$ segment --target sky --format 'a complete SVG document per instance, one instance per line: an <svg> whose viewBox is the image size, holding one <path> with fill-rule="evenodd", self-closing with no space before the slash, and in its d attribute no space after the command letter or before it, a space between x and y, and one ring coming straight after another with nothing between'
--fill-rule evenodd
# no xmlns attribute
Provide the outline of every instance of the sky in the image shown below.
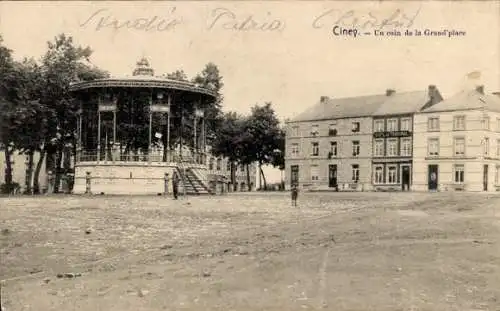
<svg viewBox="0 0 500 311"><path fill-rule="evenodd" d="M14 50L14 58L39 57L46 51L47 42L60 33L71 35L77 43L93 48L92 63L109 71L113 76L130 75L138 59L144 56L148 58L157 75L182 69L190 76L194 76L210 61L219 67L224 83L224 109L248 114L253 105L271 101L280 120L292 118L317 102L321 96L344 97L383 93L389 88L398 91L425 90L430 83L436 85L445 98L471 85L465 74L478 70L482 75L474 84L484 84L487 92L500 91L500 1L461 1L457 2L437 1L428 2L406 1L236 1L96 2L4 2L0 3L0 31L5 45ZM465 31L464 35L449 37L425 36L425 29L432 31ZM358 36L335 36L332 29L337 24L344 30L357 29ZM271 180L280 180L279 172L268 170ZM247 22L246 29L241 27L245 19L252 19L254 27ZM389 31L399 31L402 36L387 36ZM375 36L376 28L384 31L386 36ZM117 27L128 22L136 27ZM404 36L406 30L412 31L413 36ZM422 31L422 36L415 36L416 30ZM385 19L387 26L380 25Z"/></svg>

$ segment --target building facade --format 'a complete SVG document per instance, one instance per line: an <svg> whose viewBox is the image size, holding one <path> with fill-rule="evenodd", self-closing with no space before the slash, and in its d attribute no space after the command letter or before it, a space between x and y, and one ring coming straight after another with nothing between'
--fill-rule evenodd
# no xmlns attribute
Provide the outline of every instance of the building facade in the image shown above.
<svg viewBox="0 0 500 311"><path fill-rule="evenodd" d="M410 189L412 174L413 117L415 113L440 101L442 98L435 86L430 86L428 90L422 91L398 93L388 89L385 94L359 97L333 99L323 96L317 104L287 124L285 170L286 187L297 183L301 188L315 190L350 190L363 191L384 188Z"/></svg>
<svg viewBox="0 0 500 311"><path fill-rule="evenodd" d="M481 86L474 90L464 91L457 94L432 107L424 110L415 116L414 157L414 189L422 191L496 191L500 189L500 97L493 94L486 94Z"/></svg>
<svg viewBox="0 0 500 311"><path fill-rule="evenodd" d="M337 190L341 191L350 190L364 191L372 189L372 167L371 162L372 154L373 128L372 115L381 105L385 99L386 95L374 95L357 97L333 99L323 96L317 104L294 119L287 123L285 170L286 187L290 187L292 183L298 184L300 188L323 190Z"/></svg>
<svg viewBox="0 0 500 311"><path fill-rule="evenodd" d="M443 99L440 93L434 85L430 85L427 91L406 92L394 97L395 90L387 90L387 99L377 111L373 114L373 143L372 166L373 175L372 180L373 186L375 190L397 190L410 191L412 183L413 157L413 126L415 113L438 103Z"/></svg>

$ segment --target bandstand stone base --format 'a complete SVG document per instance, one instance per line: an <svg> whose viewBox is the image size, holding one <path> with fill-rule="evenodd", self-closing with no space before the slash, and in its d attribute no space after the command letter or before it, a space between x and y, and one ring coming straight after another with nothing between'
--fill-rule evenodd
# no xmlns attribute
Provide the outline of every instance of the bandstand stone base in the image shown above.
<svg viewBox="0 0 500 311"><path fill-rule="evenodd" d="M175 163L169 163L159 162L155 163L141 162L102 162L89 163L80 163L75 166L75 182L73 190L73 194L85 194L87 191L87 176L90 176L90 190L92 194L101 194L140 195L156 195L160 193L165 193L165 173L168 173L171 180L173 172L177 167ZM172 193L172 184L170 180L168 183L168 193ZM182 193L182 188L178 190Z"/></svg>

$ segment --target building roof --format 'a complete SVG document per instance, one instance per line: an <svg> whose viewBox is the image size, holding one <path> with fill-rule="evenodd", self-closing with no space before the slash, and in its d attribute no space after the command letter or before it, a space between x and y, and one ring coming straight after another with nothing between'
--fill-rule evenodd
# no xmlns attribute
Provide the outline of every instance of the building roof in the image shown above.
<svg viewBox="0 0 500 311"><path fill-rule="evenodd" d="M456 111L463 110L480 109L484 109L490 111L500 112L500 97L494 94L485 94L482 86L472 90L464 90L441 102L435 105L424 110L423 112L433 112Z"/></svg>
<svg viewBox="0 0 500 311"><path fill-rule="evenodd" d="M414 113L420 111L429 101L429 95L427 91L414 91L412 92L408 92L396 94L390 95L392 96L387 96L382 105L375 111L373 115L377 116Z"/></svg>
<svg viewBox="0 0 500 311"><path fill-rule="evenodd" d="M353 117L357 117L370 116L378 109L385 99L386 95L372 95L370 96L365 96L333 99L322 97L319 102L296 117L291 120L291 122L311 121Z"/></svg>
<svg viewBox="0 0 500 311"><path fill-rule="evenodd" d="M333 119L362 117L413 113L419 111L430 104L430 92L436 95L437 101L442 100L441 96L435 87L431 85L428 91L415 91L398 93L392 90L387 90L386 94L375 95L333 99L325 96L321 97L319 102L290 121L291 122L316 121Z"/></svg>

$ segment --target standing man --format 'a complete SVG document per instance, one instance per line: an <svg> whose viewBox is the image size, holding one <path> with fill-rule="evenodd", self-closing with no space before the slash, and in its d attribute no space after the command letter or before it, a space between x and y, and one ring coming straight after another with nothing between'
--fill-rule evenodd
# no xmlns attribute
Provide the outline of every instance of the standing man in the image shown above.
<svg viewBox="0 0 500 311"><path fill-rule="evenodd" d="M298 191L298 187L296 183L294 183L293 185L292 183L291 194L292 206L297 206Z"/></svg>
<svg viewBox="0 0 500 311"><path fill-rule="evenodd" d="M174 199L177 199L178 197L178 191L179 177L177 172L175 170L173 173L172 179L173 195Z"/></svg>

